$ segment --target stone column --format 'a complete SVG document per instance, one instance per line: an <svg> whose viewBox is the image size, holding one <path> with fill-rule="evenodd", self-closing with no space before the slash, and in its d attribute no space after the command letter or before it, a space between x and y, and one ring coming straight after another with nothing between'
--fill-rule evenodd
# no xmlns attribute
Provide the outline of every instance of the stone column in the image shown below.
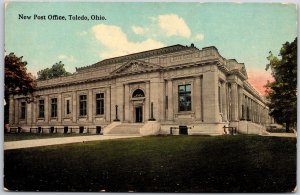
<svg viewBox="0 0 300 195"><path fill-rule="evenodd" d="M94 106L93 98L94 100L93 96L93 92L90 88L88 91L88 94L87 101L88 99L87 106L88 122L92 123L93 121L93 115L94 108L93 104Z"/></svg>
<svg viewBox="0 0 300 195"><path fill-rule="evenodd" d="M146 95L145 104L145 112L144 110L145 114L145 121L148 121L150 117L150 81L147 81L146 84L146 90L145 94L146 92L145 97Z"/></svg>
<svg viewBox="0 0 300 195"><path fill-rule="evenodd" d="M111 90L109 86L106 90L105 99L105 117L107 122L111 122L111 94L110 90Z"/></svg>
<svg viewBox="0 0 300 195"><path fill-rule="evenodd" d="M227 95L226 90L226 83L223 82L221 86L221 90L222 102L222 107L223 119L224 121L228 121L227 112L227 100L226 93Z"/></svg>
<svg viewBox="0 0 300 195"><path fill-rule="evenodd" d="M227 83L226 86L226 91L227 95L226 93L227 107L227 117L228 121L231 121L231 87L230 83Z"/></svg>
<svg viewBox="0 0 300 195"><path fill-rule="evenodd" d="M214 69L216 70L209 72L205 72L203 76L203 107L204 113L203 118L203 122L214 123L220 122L220 118L218 104L218 74L216 68Z"/></svg>
<svg viewBox="0 0 300 195"><path fill-rule="evenodd" d="M117 89L117 96L116 96L118 108L118 118L121 122L122 121L124 120L123 116L123 112L124 98L124 91L123 84L119 84L121 85L118 85L116 91Z"/></svg>
<svg viewBox="0 0 300 195"><path fill-rule="evenodd" d="M170 80L167 80L167 86L168 102L168 107L167 116L168 116L167 120L169 121L173 121L174 114L173 105L173 84L172 79L168 79Z"/></svg>
<svg viewBox="0 0 300 195"><path fill-rule="evenodd" d="M165 121L165 116L164 112L165 108L165 99L166 93L164 89L165 84L163 79L160 79L158 83L157 84L157 89L159 90L158 94L161 94L157 96L158 106L158 111L157 111L158 113L156 117L153 118L156 118L156 120L161 121Z"/></svg>
<svg viewBox="0 0 300 195"><path fill-rule="evenodd" d="M160 121L160 117L159 108L161 105L159 105L158 96L161 96L160 91L158 86L159 80L159 78L152 78L150 82L150 91L151 89L150 98L150 102L153 102L153 117L158 121Z"/></svg>
<svg viewBox="0 0 300 195"><path fill-rule="evenodd" d="M195 111L195 115L196 121L201 121L201 101L200 103L201 98L200 89L201 91L200 87L201 89L200 82L200 76L196 76L198 77L195 77L194 82L193 91L192 89L193 97L192 102L194 103L193 110Z"/></svg>
<svg viewBox="0 0 300 195"><path fill-rule="evenodd" d="M27 125L31 125L32 117L32 108L31 108L33 103L32 102L28 104L26 102L26 123Z"/></svg>
<svg viewBox="0 0 300 195"><path fill-rule="evenodd" d="M58 99L57 102L57 114L58 122L61 123L62 121L62 115L64 107L63 105L65 104L62 103L63 99L62 101L62 96L60 93L57 98Z"/></svg>
<svg viewBox="0 0 300 195"><path fill-rule="evenodd" d="M49 103L50 105L49 101L49 97L50 96L46 95L44 97L44 115L45 119L44 117L45 123L48 123L49 122L50 112L50 108L48 107L50 107Z"/></svg>
<svg viewBox="0 0 300 195"><path fill-rule="evenodd" d="M116 90L116 86L114 83L111 87L111 118L113 121L116 117L115 108L116 103L117 105L116 97L117 95Z"/></svg>
<svg viewBox="0 0 300 195"><path fill-rule="evenodd" d="M19 112L20 114L19 105L19 99L15 99L14 104L14 105L15 118L13 119L15 119L14 123L15 125L19 123Z"/></svg>
<svg viewBox="0 0 300 195"><path fill-rule="evenodd" d="M77 111L78 113L77 104L77 92L75 91L73 91L72 98L72 109L73 123L77 123Z"/></svg>
<svg viewBox="0 0 300 195"><path fill-rule="evenodd" d="M248 120L249 119L247 113L247 109L251 109L249 107L249 99L246 95L245 98L245 110L244 115L245 113L245 119ZM249 112L250 114L250 111Z"/></svg>
<svg viewBox="0 0 300 195"><path fill-rule="evenodd" d="M130 110L129 109L130 97L129 86L128 84L124 84L124 113L125 111L124 116L125 114L124 118L125 122L129 122L130 118L129 119L129 114ZM146 93L147 95L147 92Z"/></svg>
<svg viewBox="0 0 300 195"><path fill-rule="evenodd" d="M31 122L34 126L36 124L36 120L39 110L38 111L37 107L39 104L39 98L35 98L35 102L32 103L32 117Z"/></svg>
<svg viewBox="0 0 300 195"><path fill-rule="evenodd" d="M15 121L14 116L14 112L15 114L14 109L15 109L14 106L14 99L13 95L10 95L9 98L9 123L10 125L14 124L14 119Z"/></svg>
<svg viewBox="0 0 300 195"><path fill-rule="evenodd" d="M238 119L239 121L242 117L242 114L243 110L242 112L243 99L244 95L243 94L243 89L240 85L238 88L238 93L239 93L238 97L239 105L238 104L239 108L239 114Z"/></svg>
<svg viewBox="0 0 300 195"><path fill-rule="evenodd" d="M231 101L232 107L232 120L234 121L238 121L238 92L237 83L233 82L231 84L232 95L231 99L232 103Z"/></svg>

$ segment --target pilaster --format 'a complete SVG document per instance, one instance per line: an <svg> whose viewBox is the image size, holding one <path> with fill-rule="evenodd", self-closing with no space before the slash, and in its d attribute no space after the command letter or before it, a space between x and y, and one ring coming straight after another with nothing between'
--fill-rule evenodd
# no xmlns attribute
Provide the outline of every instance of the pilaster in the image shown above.
<svg viewBox="0 0 300 195"><path fill-rule="evenodd" d="M88 116L88 122L90 122L90 124L93 120L93 104L94 106L93 97L93 92L90 88L88 91L88 99L87 97L88 101L87 104L88 114L87 112Z"/></svg>
<svg viewBox="0 0 300 195"><path fill-rule="evenodd" d="M75 91L73 91L72 96L72 110L73 122L76 123L77 121L77 111L78 113L77 104L77 92Z"/></svg>
<svg viewBox="0 0 300 195"><path fill-rule="evenodd" d="M201 121L201 93L200 95L201 91L200 80L200 76L198 76L194 78L194 84L192 92L193 90L193 97L192 101L194 105L193 110L194 108L195 116L196 121Z"/></svg>
<svg viewBox="0 0 300 195"><path fill-rule="evenodd" d="M227 95L226 90L226 84L224 81L221 86L221 90L222 102L222 107L223 121L228 121L227 112L227 98L226 93Z"/></svg>
<svg viewBox="0 0 300 195"><path fill-rule="evenodd" d="M58 94L57 99L58 97L57 106L57 113L58 111L57 115L57 119L60 124L62 120L62 115L64 107L64 104L62 102L62 95L60 94Z"/></svg>
<svg viewBox="0 0 300 195"><path fill-rule="evenodd" d="M173 83L172 79L168 79L170 80L167 80L167 88L168 100L168 104L167 117L168 115L167 120L169 121L173 121L174 114L173 99Z"/></svg>
<svg viewBox="0 0 300 195"><path fill-rule="evenodd" d="M31 125L32 117L32 108L31 108L33 103L32 103L27 104L26 102L26 123L27 125Z"/></svg>
<svg viewBox="0 0 300 195"><path fill-rule="evenodd" d="M13 95L10 95L9 98L9 124L12 125L13 124L15 119L14 118L14 100Z"/></svg>
<svg viewBox="0 0 300 195"><path fill-rule="evenodd" d="M238 120L240 120L241 119L243 114L242 115L243 110L242 109L244 93L243 95L243 89L240 85L238 88L238 100L239 104L238 105L239 109L239 113Z"/></svg>
<svg viewBox="0 0 300 195"><path fill-rule="evenodd" d="M146 92L145 97L146 95L145 102L145 122L146 120L147 122L150 117L150 81L147 81L146 84L146 90L145 94Z"/></svg>
<svg viewBox="0 0 300 195"><path fill-rule="evenodd" d="M49 103L49 97L50 96L46 95L44 97L44 105L45 103L44 111L45 123L48 123L49 121L50 111L50 109L49 106L50 108Z"/></svg>
<svg viewBox="0 0 300 195"><path fill-rule="evenodd" d="M110 86L106 89L105 100L105 117L107 122L111 122L111 90Z"/></svg>
<svg viewBox="0 0 300 195"><path fill-rule="evenodd" d="M203 108L204 112L203 119L204 122L213 123L220 122L219 118L218 99L218 75L216 71L212 71L204 73L203 78L203 95Z"/></svg>
<svg viewBox="0 0 300 195"><path fill-rule="evenodd" d="M231 101L232 109L232 121L238 121L238 88L237 83L233 82L231 84L232 95L231 99L232 103Z"/></svg>
<svg viewBox="0 0 300 195"><path fill-rule="evenodd" d="M19 99L15 99L14 103L15 107L14 105L15 118L13 119L15 119L14 124L18 124L19 122L19 112L20 114L19 107Z"/></svg>
<svg viewBox="0 0 300 195"><path fill-rule="evenodd" d="M129 122L130 118L129 117L129 105L130 97L129 86L128 84L124 84L124 120L127 122Z"/></svg>

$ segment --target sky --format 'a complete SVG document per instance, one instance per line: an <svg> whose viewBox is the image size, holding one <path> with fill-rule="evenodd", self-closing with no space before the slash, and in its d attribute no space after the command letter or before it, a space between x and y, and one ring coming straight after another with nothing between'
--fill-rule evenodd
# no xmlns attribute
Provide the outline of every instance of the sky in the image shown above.
<svg viewBox="0 0 300 195"><path fill-rule="evenodd" d="M260 93L264 94L264 86L268 80L273 80L269 71L265 71L269 50L277 56L283 43L293 41L297 35L297 9L295 4L267 3L201 3L197 2L189 3L168 3L164 2L148 3L123 3L117 2L113 3L53 2L48 3L30 2L11 2L5 4L5 44L4 48L6 54L13 52L18 56L23 56L23 60L28 61L27 70L36 76L37 71L50 67L57 62L62 61L65 65L66 71L75 72L75 68L93 64L104 59L177 44L188 45L192 43L199 49L210 46L215 46L221 55L227 59L235 59L240 63L245 63L249 81ZM69 15L83 17L89 20L72 20ZM56 20L55 16L65 17L65 20ZM97 16L102 20L93 20Z"/></svg>

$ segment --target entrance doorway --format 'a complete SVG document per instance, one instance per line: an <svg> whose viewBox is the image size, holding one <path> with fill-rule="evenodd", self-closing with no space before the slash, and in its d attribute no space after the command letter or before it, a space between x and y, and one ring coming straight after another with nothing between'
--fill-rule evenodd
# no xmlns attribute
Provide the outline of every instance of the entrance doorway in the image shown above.
<svg viewBox="0 0 300 195"><path fill-rule="evenodd" d="M141 106L137 107L135 107L135 122L138 123L142 123L143 121L143 111Z"/></svg>

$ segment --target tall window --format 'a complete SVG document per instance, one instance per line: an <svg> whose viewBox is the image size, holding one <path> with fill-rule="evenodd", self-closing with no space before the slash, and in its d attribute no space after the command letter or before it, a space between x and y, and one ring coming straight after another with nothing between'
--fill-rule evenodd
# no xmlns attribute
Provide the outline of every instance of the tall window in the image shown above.
<svg viewBox="0 0 300 195"><path fill-rule="evenodd" d="M187 85L179 85L178 88L179 107L179 111L191 111L191 85L189 84L185 84Z"/></svg>
<svg viewBox="0 0 300 195"><path fill-rule="evenodd" d="M104 113L104 93L100 93L96 94L96 115L103 115Z"/></svg>
<svg viewBox="0 0 300 195"><path fill-rule="evenodd" d="M67 115L71 113L70 108L70 100L66 100L66 113Z"/></svg>
<svg viewBox="0 0 300 195"><path fill-rule="evenodd" d="M21 112L20 119L25 119L26 117L26 102L21 102Z"/></svg>
<svg viewBox="0 0 300 195"><path fill-rule="evenodd" d="M44 107L45 109L44 104L44 100L42 99L43 100L39 100L39 118L44 118Z"/></svg>
<svg viewBox="0 0 300 195"><path fill-rule="evenodd" d="M86 116L87 114L87 96L85 95L80 95L79 97L80 105L80 109L79 107L80 111L79 109L80 113L79 111L80 116Z"/></svg>
<svg viewBox="0 0 300 195"><path fill-rule="evenodd" d="M57 98L52 98L51 101L51 117L57 117Z"/></svg>

